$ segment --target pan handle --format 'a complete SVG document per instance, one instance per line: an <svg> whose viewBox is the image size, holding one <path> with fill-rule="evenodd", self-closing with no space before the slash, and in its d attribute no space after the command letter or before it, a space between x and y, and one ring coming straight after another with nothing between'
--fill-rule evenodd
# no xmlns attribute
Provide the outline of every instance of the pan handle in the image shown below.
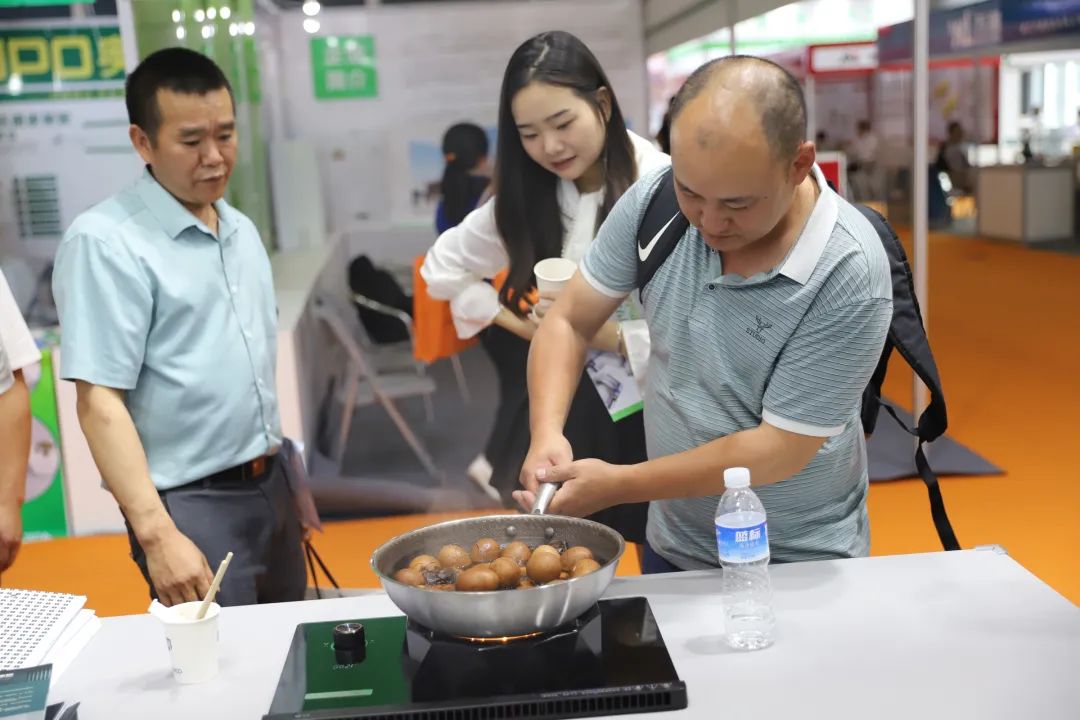
<svg viewBox="0 0 1080 720"><path fill-rule="evenodd" d="M558 483L541 482L536 496L536 500L531 512L533 514L546 514L549 505L554 495L558 489Z"/></svg>

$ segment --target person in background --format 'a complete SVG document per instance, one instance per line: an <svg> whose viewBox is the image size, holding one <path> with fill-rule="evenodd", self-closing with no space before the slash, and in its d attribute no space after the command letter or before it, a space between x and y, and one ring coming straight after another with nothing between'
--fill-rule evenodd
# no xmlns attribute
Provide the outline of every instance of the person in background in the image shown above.
<svg viewBox="0 0 1080 720"><path fill-rule="evenodd" d="M445 163L445 168L441 183L441 198L436 211L436 231L441 234L458 225L489 193L491 178L489 163L489 142L487 134L480 126L470 123L459 123L450 127L443 136L442 147ZM469 465L466 474L493 498L497 495L489 486L493 470L488 458L494 451L493 443L499 442L498 428L493 428L483 452L477 455Z"/></svg>
<svg viewBox="0 0 1080 720"><path fill-rule="evenodd" d="M648 141L628 131L611 83L591 51L573 34L557 31L536 35L515 50L506 69L501 89L494 197L469 214L460 225L442 234L428 253L420 271L433 298L449 300L457 333L462 339L480 334L482 344L496 361L500 395L495 421L497 451L492 452L493 480L508 504L530 442L526 369L529 345L538 325L526 299L534 284L533 267L540 260L557 256L579 262L615 203L640 175L670 162ZM645 458L641 412L614 423L596 389L580 368L566 433L577 454L618 462L637 463ZM643 362L648 355L648 332L642 320L622 320L610 315L589 340L594 349L627 355ZM631 542L643 540L646 509L641 503L614 509L598 518L619 530ZM507 277L499 290L486 282L506 269Z"/></svg>
<svg viewBox="0 0 1080 720"><path fill-rule="evenodd" d="M833 146L825 130L818 130L815 135L815 147L817 151L822 152L833 151Z"/></svg>
<svg viewBox="0 0 1080 720"><path fill-rule="evenodd" d="M441 182L441 198L437 207L435 221L436 231L440 234L457 225L477 206L486 193L491 182L489 163L489 143L487 135L483 128L471 123L459 123L450 127L443 136L442 145L445 167Z"/></svg>
<svg viewBox="0 0 1080 720"><path fill-rule="evenodd" d="M1045 142L1046 134L1042 118L1041 107L1037 106L1032 106L1028 115L1021 118L1020 124L1022 133L1026 130L1027 136L1027 141L1034 156L1040 158L1046 154Z"/></svg>
<svg viewBox="0 0 1080 720"><path fill-rule="evenodd" d="M853 199L858 202L880 199L877 189L877 167L878 137L873 131L871 123L867 120L859 120L856 127L856 137L849 143L848 150L849 157L848 170Z"/></svg>
<svg viewBox="0 0 1080 720"><path fill-rule="evenodd" d="M950 182L956 193L966 195L974 194L974 180L971 163L968 158L968 147L963 126L957 121L951 121L947 127L947 139L940 145L935 166L938 172L944 172L949 178Z"/></svg>
<svg viewBox="0 0 1080 720"><path fill-rule="evenodd" d="M539 482L560 482L550 512L580 517L617 503L650 501L645 571L656 572L717 567L714 518L726 468L746 466L768 515L769 543L773 562L863 556L869 552L868 473L860 410L863 391L878 363L892 316L892 288L888 259L877 233L859 211L828 187L806 133L806 104L797 81L781 67L761 58L733 56L709 62L694 72L680 91L672 113L672 167L677 205L690 225L642 294L653 342L645 404L649 461L624 467L571 453L562 427L587 340L623 297L639 289L637 227L665 172L651 172L628 191L613 210L580 267L537 331L528 365L533 445L521 472L520 504L530 505Z"/></svg>
<svg viewBox="0 0 1080 720"><path fill-rule="evenodd" d="M40 353L10 290L4 274L0 271L0 575L14 563L22 542L22 511L31 441L31 422L30 395L23 370L41 361Z"/></svg>
<svg viewBox="0 0 1080 720"><path fill-rule="evenodd" d="M135 184L78 216L64 235L56 256L53 284L62 330L61 377L76 382L78 419L99 470L127 520L132 555L156 598L167 605L202 599L218 565L229 551L235 554L216 599L223 606L302 599L307 585L301 526L277 451L283 442L275 391L276 305L269 259L253 222L222 199L238 154L234 98L223 71L207 57L188 49L168 48L147 56L125 81L130 140L147 167Z"/></svg>

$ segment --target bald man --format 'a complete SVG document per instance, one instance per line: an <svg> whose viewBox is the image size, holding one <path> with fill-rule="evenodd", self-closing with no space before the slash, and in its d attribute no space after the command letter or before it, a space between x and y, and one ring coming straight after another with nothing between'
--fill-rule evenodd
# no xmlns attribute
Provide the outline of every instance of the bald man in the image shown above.
<svg viewBox="0 0 1080 720"><path fill-rule="evenodd" d="M878 236L859 211L830 189L815 162L815 147L806 137L806 106L798 84L781 68L760 58L730 57L707 63L689 78L672 105L672 168L678 205L691 225L641 294L653 341L644 402L649 461L634 466L615 466L592 459L574 459L561 429L582 365L587 342L637 283L637 229L665 170L646 175L617 203L572 281L545 318L533 340L529 363L532 445L522 472L518 502L530 506L540 482L562 482L549 511L581 517L619 503L651 501L643 568L652 572L716 567L717 557L713 520L726 468L746 466L767 513L774 562L865 556L869 549L866 449L859 416L861 395L880 357L893 309L888 260Z"/></svg>

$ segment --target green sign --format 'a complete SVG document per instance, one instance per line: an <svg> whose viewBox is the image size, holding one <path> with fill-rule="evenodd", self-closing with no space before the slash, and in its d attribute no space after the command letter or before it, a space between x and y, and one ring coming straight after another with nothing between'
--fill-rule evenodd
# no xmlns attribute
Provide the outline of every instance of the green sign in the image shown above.
<svg viewBox="0 0 1080 720"><path fill-rule="evenodd" d="M311 52L314 90L316 99L323 100L365 98L373 98L378 96L378 84L375 57L374 37L370 35L354 36L337 36L315 37L311 39Z"/></svg>
<svg viewBox="0 0 1080 720"><path fill-rule="evenodd" d="M52 369L52 353L48 347L42 350L39 379L31 392L32 427L30 460L27 473L26 498L22 511L24 538L29 540L65 537L67 532L58 421L57 416L55 388Z"/></svg>
<svg viewBox="0 0 1080 720"><path fill-rule="evenodd" d="M89 26L29 29L0 28L0 100L36 100L81 97L122 96L125 73L124 58L119 28L115 26Z"/></svg>

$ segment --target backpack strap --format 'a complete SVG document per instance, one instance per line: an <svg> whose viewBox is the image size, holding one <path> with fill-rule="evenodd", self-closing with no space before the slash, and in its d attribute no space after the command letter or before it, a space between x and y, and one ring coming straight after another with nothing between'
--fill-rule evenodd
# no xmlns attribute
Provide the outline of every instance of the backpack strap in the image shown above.
<svg viewBox="0 0 1080 720"><path fill-rule="evenodd" d="M927 337L907 257L902 245L892 228L880 214L871 208L857 204L858 209L871 224L879 236L889 258L893 289L893 315L889 330L887 346L889 353L895 348L930 390L930 404L917 420L916 429L910 432L924 442L930 442L941 436L947 429L947 412L939 374ZM873 378L878 382L874 390L880 402L880 384L883 379L882 364L888 361L887 353L883 353L882 359Z"/></svg>
<svg viewBox="0 0 1080 720"><path fill-rule="evenodd" d="M671 254L689 226L689 222L680 210L674 188L673 170L669 167L654 190L638 228L637 239L638 260L637 265L637 286L640 294L651 279Z"/></svg>
<svg viewBox="0 0 1080 720"><path fill-rule="evenodd" d="M925 330L906 254L895 232L880 213L864 205L855 205L878 233L889 259L893 288L893 315L883 353L863 397L862 419L865 433L871 433L875 427L879 408L883 407L905 431L918 439L915 457L917 469L927 488L933 521L943 547L947 550L959 550L960 546L947 514L938 479L925 456L924 444L940 437L948 427L947 412L939 374ZM895 409L881 398L881 388L890 355L895 348L929 389L931 402L918 419L915 428L910 428L901 419Z"/></svg>

